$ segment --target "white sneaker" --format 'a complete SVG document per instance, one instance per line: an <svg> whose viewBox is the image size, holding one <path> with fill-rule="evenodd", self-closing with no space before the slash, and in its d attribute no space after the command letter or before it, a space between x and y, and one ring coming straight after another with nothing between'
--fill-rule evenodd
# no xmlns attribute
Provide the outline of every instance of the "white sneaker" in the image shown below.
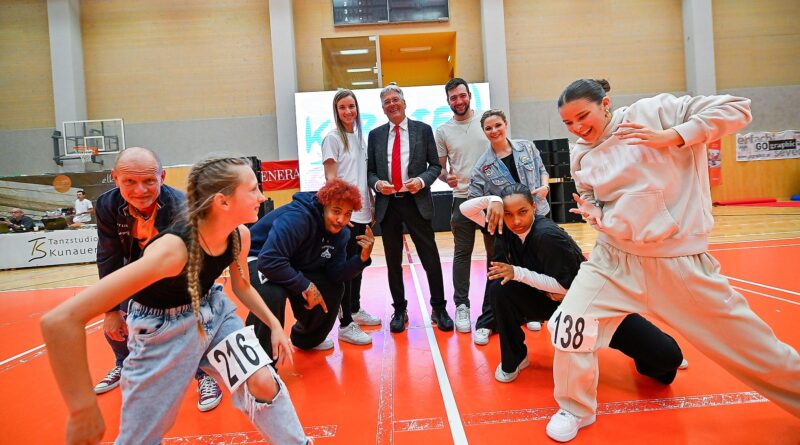
<svg viewBox="0 0 800 445"><path fill-rule="evenodd" d="M495 379L503 383L509 383L513 381L518 377L520 370L527 368L529 365L529 361L527 355L523 360L518 366L512 373L506 373L502 368L502 363L498 364L495 374Z"/></svg>
<svg viewBox="0 0 800 445"><path fill-rule="evenodd" d="M470 308L463 303L456 308L455 321L456 331L463 333L471 332Z"/></svg>
<svg viewBox="0 0 800 445"><path fill-rule="evenodd" d="M491 330L487 328L480 328L475 330L474 335L474 343L478 345L484 345L488 344L489 340L489 336L491 335Z"/></svg>
<svg viewBox="0 0 800 445"><path fill-rule="evenodd" d="M361 326L376 326L381 325L381 319L368 313L364 309L360 309L358 312L352 313L352 318L354 322Z"/></svg>
<svg viewBox="0 0 800 445"><path fill-rule="evenodd" d="M526 327L528 330L536 332L541 330L543 325L539 322L535 321L531 321L531 322L526 323Z"/></svg>
<svg viewBox="0 0 800 445"><path fill-rule="evenodd" d="M316 346L313 347L312 350L316 350L320 351L329 350L334 348L334 342L330 338L326 338L326 339Z"/></svg>
<svg viewBox="0 0 800 445"><path fill-rule="evenodd" d="M688 361L684 358L678 368L679 370L683 370L687 369L689 365Z"/></svg>
<svg viewBox="0 0 800 445"><path fill-rule="evenodd" d="M558 442L566 442L575 438L580 428L590 425L596 421L596 415L592 415L586 418L582 419L561 408L557 413L552 416L546 427L546 432L549 437Z"/></svg>
<svg viewBox="0 0 800 445"><path fill-rule="evenodd" d="M364 345L371 344L372 342L371 336L363 331L356 322L351 322L350 324L344 327L340 327L338 331L338 336L339 340L345 342L357 345Z"/></svg>

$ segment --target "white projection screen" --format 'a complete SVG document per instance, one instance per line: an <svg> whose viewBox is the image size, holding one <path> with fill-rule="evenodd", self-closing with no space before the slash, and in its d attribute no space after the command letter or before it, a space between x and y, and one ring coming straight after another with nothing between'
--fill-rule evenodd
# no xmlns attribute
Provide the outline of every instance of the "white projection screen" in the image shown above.
<svg viewBox="0 0 800 445"><path fill-rule="evenodd" d="M295 93L295 99L300 185L301 191L316 191L325 183L321 152L322 140L329 130L334 128L332 99L336 91ZM406 103L406 113L409 118L427 123L434 129L451 118L453 114L447 103L444 85L405 87L403 91ZM381 88L353 90L359 103L364 140L370 131L388 121L383 111L379 95ZM490 109L489 83L469 84L472 95L472 108L479 111ZM446 191L451 189L443 181L436 181L432 187L432 191Z"/></svg>

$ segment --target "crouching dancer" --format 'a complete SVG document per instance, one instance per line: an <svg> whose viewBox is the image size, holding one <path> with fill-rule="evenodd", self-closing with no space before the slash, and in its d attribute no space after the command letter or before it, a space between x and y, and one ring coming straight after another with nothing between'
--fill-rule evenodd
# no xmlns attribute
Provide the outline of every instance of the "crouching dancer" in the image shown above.
<svg viewBox="0 0 800 445"><path fill-rule="evenodd" d="M585 258L576 242L549 218L536 214L536 205L529 187L522 184L510 184L502 190L501 197L489 196L474 198L461 204L461 212L481 226L487 223L487 210L491 205L497 208L489 215L503 215L502 220L488 220L491 231L495 233L494 251L487 277L491 281L487 288L486 298L490 300L499 331L501 354L501 361L495 372L495 379L506 384L516 379L520 371L529 365L528 354L521 325L531 321L540 322L549 319L559 306ZM634 360L638 372L668 385L674 380L677 370L688 365L677 342L639 314L628 314L612 337L610 347L619 350ZM578 326L572 326L573 341L580 344L583 331ZM564 323L573 324L573 320L563 320ZM557 381L562 376L554 375Z"/></svg>
<svg viewBox="0 0 800 445"><path fill-rule="evenodd" d="M263 217L252 227L253 241L248 258L252 284L283 326L286 302L290 302L296 322L291 329L291 340L294 346L304 350L328 350L334 347L333 341L327 337L334 325L344 293L344 283L360 274L371 262L370 255L375 241L371 229L367 226L364 234L356 237L357 243L361 248L361 252L348 258L346 249L350 234L348 226L352 212L361 209L361 196L358 188L340 179L332 179L316 193L300 192L295 194L291 203L280 207ZM253 325L263 347L271 354L270 332L275 328L252 313L247 317L246 324Z"/></svg>

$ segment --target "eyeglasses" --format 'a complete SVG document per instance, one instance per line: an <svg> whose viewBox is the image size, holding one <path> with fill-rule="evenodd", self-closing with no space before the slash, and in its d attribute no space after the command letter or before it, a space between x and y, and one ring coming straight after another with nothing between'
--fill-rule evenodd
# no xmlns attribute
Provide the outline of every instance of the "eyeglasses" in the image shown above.
<svg viewBox="0 0 800 445"><path fill-rule="evenodd" d="M384 100L383 103L384 106L396 104L400 103L403 100L397 97L395 97L393 98Z"/></svg>

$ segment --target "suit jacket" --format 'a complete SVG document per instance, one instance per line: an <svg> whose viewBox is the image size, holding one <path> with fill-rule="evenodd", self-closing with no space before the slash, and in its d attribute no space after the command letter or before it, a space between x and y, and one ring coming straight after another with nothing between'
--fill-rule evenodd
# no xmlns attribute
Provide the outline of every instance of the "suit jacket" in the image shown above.
<svg viewBox="0 0 800 445"><path fill-rule="evenodd" d="M409 145L409 156L407 168L407 174L409 178L418 177L424 181L425 187L414 195L414 200L422 217L429 220L433 217L434 210L430 187L440 174L441 168L438 158L438 154L432 129L425 123L408 119ZM387 151L389 139L389 122L370 131L368 138L368 185L373 191L378 180L390 181L388 155ZM389 201L392 197L376 192L375 211L375 222L380 223L384 217Z"/></svg>

